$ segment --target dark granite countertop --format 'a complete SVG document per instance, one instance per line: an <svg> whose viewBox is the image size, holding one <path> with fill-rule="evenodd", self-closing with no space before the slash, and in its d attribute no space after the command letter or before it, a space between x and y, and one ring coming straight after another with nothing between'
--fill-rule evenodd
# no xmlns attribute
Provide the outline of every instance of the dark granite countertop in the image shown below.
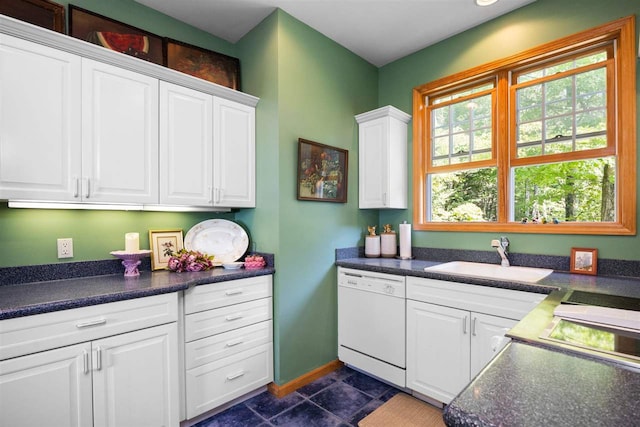
<svg viewBox="0 0 640 427"><path fill-rule="evenodd" d="M469 386L448 405L443 413L446 424L451 427L475 426L637 426L640 419L640 373L613 365L578 356L516 342L512 342L471 382Z"/></svg>
<svg viewBox="0 0 640 427"><path fill-rule="evenodd" d="M0 320L111 302L185 290L191 286L265 275L274 274L275 270L271 265L261 269L251 269L227 270L220 267L205 272L173 273L165 270L155 272L141 271L139 277L125 278L122 273L105 275L2 285L0 289Z"/></svg>
<svg viewBox="0 0 640 427"><path fill-rule="evenodd" d="M556 290L567 290L571 289L634 297L640 297L640 278L622 277L592 276L573 274L562 272L555 272L536 283L515 282L471 277L424 271L424 268L440 264L442 261L431 261L418 259L404 260L393 258L358 258L351 258L339 259L334 263L338 266L376 272L409 276L421 277L463 283L549 294Z"/></svg>
<svg viewBox="0 0 640 427"><path fill-rule="evenodd" d="M592 351L576 353L567 346L559 345L540 339L539 335L552 319L554 309L568 290L579 290L640 298L640 277L593 276L554 272L535 284L491 280L450 275L424 271L424 268L444 262L417 259L403 260L392 258L363 258L356 255L350 259L337 257L336 265L360 270L427 278L549 294L546 298L508 333L513 340L445 409L444 418L448 426L472 426L476 427L562 425L601 426L609 425L624 426L638 425L640 417L640 368L620 364L615 361L596 359Z"/></svg>

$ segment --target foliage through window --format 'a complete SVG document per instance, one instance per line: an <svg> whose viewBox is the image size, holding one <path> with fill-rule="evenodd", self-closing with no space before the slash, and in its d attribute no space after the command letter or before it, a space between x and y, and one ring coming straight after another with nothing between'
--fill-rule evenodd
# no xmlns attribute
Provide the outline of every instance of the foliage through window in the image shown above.
<svg viewBox="0 0 640 427"><path fill-rule="evenodd" d="M635 29L634 19L630 16L505 59L432 82L414 89L414 221L417 229L592 234L635 234L636 188Z"/></svg>

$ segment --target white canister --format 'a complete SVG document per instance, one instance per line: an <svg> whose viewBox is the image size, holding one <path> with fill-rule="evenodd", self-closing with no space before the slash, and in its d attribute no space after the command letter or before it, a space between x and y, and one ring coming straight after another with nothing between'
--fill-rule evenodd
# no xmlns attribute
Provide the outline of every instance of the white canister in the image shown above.
<svg viewBox="0 0 640 427"><path fill-rule="evenodd" d="M383 233L380 235L381 239L381 257L391 258L395 257L397 252L397 247L396 232L390 232L388 233Z"/></svg>
<svg viewBox="0 0 640 427"><path fill-rule="evenodd" d="M380 236L376 235L377 236L366 236L365 243L365 257L380 257Z"/></svg>

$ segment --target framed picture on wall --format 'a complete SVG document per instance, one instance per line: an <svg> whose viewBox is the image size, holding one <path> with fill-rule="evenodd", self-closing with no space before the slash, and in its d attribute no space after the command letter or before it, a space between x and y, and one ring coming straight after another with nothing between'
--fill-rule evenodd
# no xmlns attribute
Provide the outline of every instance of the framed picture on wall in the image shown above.
<svg viewBox="0 0 640 427"><path fill-rule="evenodd" d="M587 248L572 248L570 262L570 272L573 273L597 275L597 249Z"/></svg>
<svg viewBox="0 0 640 427"><path fill-rule="evenodd" d="M65 33L65 10L63 5L46 0L3 0L0 4L0 13L35 25L61 33Z"/></svg>
<svg viewBox="0 0 640 427"><path fill-rule="evenodd" d="M150 248L152 252L151 257L151 264L152 270L167 269L169 259L172 253L176 253L183 248L183 233L181 229L168 229L166 230L149 230L149 236Z"/></svg>
<svg viewBox="0 0 640 427"><path fill-rule="evenodd" d="M69 35L101 46L109 49L160 65L164 65L164 58L163 39L156 35L132 26L69 4Z"/></svg>
<svg viewBox="0 0 640 427"><path fill-rule="evenodd" d="M239 59L172 39L165 38L165 46L166 66L170 68L198 78L237 90L240 90L240 63Z"/></svg>
<svg viewBox="0 0 640 427"><path fill-rule="evenodd" d="M347 197L348 151L300 138L298 144L297 187L297 200L305 200L335 202L346 203Z"/></svg>

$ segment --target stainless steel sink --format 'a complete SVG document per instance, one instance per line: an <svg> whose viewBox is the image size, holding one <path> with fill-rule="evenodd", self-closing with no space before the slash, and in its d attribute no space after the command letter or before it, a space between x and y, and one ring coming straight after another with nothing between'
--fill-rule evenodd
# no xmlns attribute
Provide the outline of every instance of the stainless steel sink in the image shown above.
<svg viewBox="0 0 640 427"><path fill-rule="evenodd" d="M464 276L509 281L535 283L552 273L554 270L538 268L513 266L505 267L493 264L468 262L462 261L453 261L425 268L424 271Z"/></svg>

